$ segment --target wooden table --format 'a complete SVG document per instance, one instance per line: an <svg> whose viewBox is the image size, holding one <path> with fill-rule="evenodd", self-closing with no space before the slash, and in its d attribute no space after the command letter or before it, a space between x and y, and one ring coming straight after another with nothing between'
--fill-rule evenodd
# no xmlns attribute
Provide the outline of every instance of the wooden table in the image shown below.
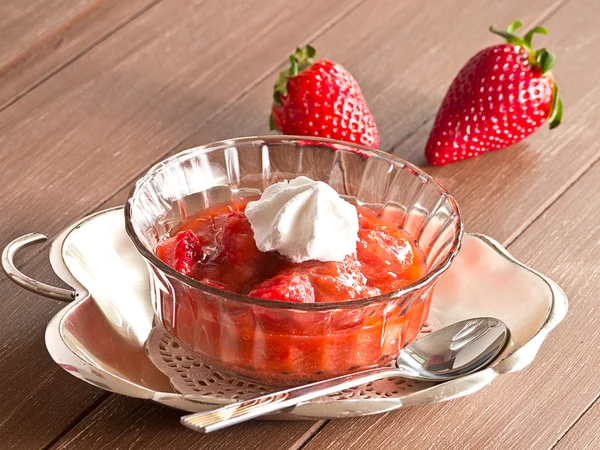
<svg viewBox="0 0 600 450"><path fill-rule="evenodd" d="M461 400L356 419L310 422L252 422L210 435L198 435L179 426L178 412L149 402L109 394L75 379L54 364L44 348L44 326L63 305L20 290L4 277L0 278L0 449L80 448L325 449L385 448L514 449L600 449L600 304L597 297L600 280L600 125L600 30L599 0L462 0L442 1L402 0L239 1L231 0L3 0L0 4L0 155L2 208L0 216L0 247L25 232L38 231L51 237L74 220L97 210L122 203L133 181L153 163L184 148L224 138L267 133L272 85L290 50L309 41L319 49L320 55L342 63L359 79L382 136L382 148L424 166L423 147L438 106L451 79L465 61L479 49L499 41L486 28L520 18L526 26L543 23L552 34L536 39L558 53L557 77L565 104L564 124L550 134L546 128L513 148L443 168L425 168L448 188L462 205L468 229L488 234L505 244L517 258L555 279L570 296L569 316L547 340L533 366L521 372L502 377L482 391ZM47 244L25 255L19 266L43 281L57 283L47 263Z"/></svg>

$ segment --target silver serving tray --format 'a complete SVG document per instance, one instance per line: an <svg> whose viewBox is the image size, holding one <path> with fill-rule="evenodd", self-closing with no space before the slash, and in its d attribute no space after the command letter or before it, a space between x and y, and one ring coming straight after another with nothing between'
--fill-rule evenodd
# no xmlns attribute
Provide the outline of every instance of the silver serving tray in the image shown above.
<svg viewBox="0 0 600 450"><path fill-rule="evenodd" d="M2 256L3 267L10 279L25 288L54 299L70 301L48 324L45 338L49 354L61 367L80 379L105 390L133 397L148 399L186 411L200 411L228 401L220 397L184 395L175 391L166 376L159 372L146 356L144 344L153 326L154 313L152 309L146 265L125 234L123 209L119 207L100 212L81 219L60 233L50 246L50 260L54 270L74 291L48 286L24 275L14 266L13 257L23 247L45 240L44 235L30 234L17 239L7 246ZM546 336L566 315L568 304L565 294L556 283L515 260L499 243L486 236L466 233L461 251L449 270L441 276L434 293L431 312L443 325L478 316L492 316L503 320L510 328L511 338L506 348L491 366L474 374L440 384L418 383L394 392L383 392L377 396L343 395L305 403L269 418L290 419L312 419L345 417L379 413L410 405L446 401L473 393L487 385L498 375L521 370L532 362Z"/></svg>

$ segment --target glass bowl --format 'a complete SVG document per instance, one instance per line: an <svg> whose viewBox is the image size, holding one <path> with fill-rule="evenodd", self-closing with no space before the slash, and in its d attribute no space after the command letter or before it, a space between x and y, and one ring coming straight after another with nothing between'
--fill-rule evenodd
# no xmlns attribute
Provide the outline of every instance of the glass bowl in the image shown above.
<svg viewBox="0 0 600 450"><path fill-rule="evenodd" d="M265 384L290 385L327 378L387 364L409 343L415 339L428 315L433 288L439 276L449 267L461 244L463 226L458 205L439 183L416 167L396 157L364 147L325 139L288 136L267 136L227 140L184 151L157 164L135 184L125 206L126 230L137 249L146 260L151 279L153 303L158 321L170 332L215 368L228 371ZM155 254L155 248L181 221L205 208L237 198L256 197L270 184L301 175L326 182L348 201L369 207L381 215L383 221L392 222L412 235L426 255L427 274L404 288L375 297L331 303L294 303L259 299L214 288L183 275L161 261Z"/></svg>

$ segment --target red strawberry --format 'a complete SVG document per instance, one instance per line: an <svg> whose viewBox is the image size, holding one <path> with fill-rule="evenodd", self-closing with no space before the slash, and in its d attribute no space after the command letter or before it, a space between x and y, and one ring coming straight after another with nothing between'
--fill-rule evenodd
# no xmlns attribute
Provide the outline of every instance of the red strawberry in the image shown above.
<svg viewBox="0 0 600 450"><path fill-rule="evenodd" d="M290 55L291 67L280 74L275 86L274 101L271 118L271 129L276 129L286 134L324 137L362 144L376 149L379 145L379 135L376 125L357 82L347 70L340 65L330 61L323 60L312 63L316 52L310 45Z"/></svg>
<svg viewBox="0 0 600 450"><path fill-rule="evenodd" d="M547 34L547 29L540 27L534 28L521 38L513 33L522 24L515 20L504 30L489 30L505 38L507 43L486 48L471 58L454 79L439 110L425 150L427 161L433 165L442 165L474 157L489 151L499 150L522 140L534 132L548 120L551 130L561 122L562 104L558 95L558 90L550 71L555 63L555 55L545 49L533 50L531 40L535 33Z"/></svg>

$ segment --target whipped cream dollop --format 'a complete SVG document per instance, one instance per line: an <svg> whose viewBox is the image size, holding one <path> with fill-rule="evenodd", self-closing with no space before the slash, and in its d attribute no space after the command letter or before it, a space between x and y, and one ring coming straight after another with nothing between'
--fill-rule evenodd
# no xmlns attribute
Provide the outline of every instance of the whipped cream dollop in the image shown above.
<svg viewBox="0 0 600 450"><path fill-rule="evenodd" d="M356 250L359 226L357 210L354 206L340 197L335 190L325 183L301 176L289 181L282 181L267 187L259 200L250 202L246 206L245 213L252 227L256 244L261 252L276 251L295 262L301 262L310 260L329 261L341 261Z"/></svg>

